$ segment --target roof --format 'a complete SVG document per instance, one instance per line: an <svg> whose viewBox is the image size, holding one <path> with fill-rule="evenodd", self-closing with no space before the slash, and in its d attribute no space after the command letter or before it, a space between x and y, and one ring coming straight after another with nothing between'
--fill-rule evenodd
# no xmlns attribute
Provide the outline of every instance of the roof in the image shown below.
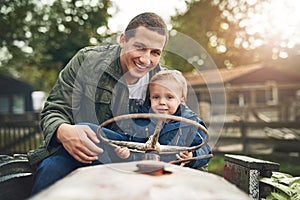
<svg viewBox="0 0 300 200"><path fill-rule="evenodd" d="M195 72L184 73L184 75L189 83L194 86L196 85L219 84L224 83L222 84L229 83L239 83L260 82L264 82L268 80L272 80L284 82L300 82L300 77L285 73L273 67L266 66L262 64L253 64L255 65L240 66L233 68L229 69L225 68L219 69L213 69Z"/></svg>
<svg viewBox="0 0 300 200"><path fill-rule="evenodd" d="M18 92L22 93L33 90L33 86L26 82L13 78L6 76L0 74L0 92L1 94L10 93L14 93Z"/></svg>

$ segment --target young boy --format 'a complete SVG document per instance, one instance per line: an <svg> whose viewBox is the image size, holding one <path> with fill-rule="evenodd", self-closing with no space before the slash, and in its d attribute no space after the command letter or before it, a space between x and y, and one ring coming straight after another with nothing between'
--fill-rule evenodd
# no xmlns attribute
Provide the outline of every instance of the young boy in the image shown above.
<svg viewBox="0 0 300 200"><path fill-rule="evenodd" d="M157 73L151 79L149 85L151 108L147 110L143 106L141 109L142 112L147 112L180 116L197 122L205 126L204 122L197 116L197 114L190 110L185 104L187 96L187 83L181 72L174 70L165 70ZM206 136L204 132L196 127L191 125L172 120L166 120L163 125L160 133L159 142L162 145L185 146L193 146L198 145L206 139ZM110 139L124 140L138 142L146 142L151 134L153 134L157 123L157 119L143 119L134 119L134 125L130 125L131 130L127 129L124 133L113 132L105 128L103 130L104 134L108 136L107 138ZM167 162L175 160L181 160L198 156L211 154L211 148L208 144L193 152L181 152L175 155L160 155L160 160ZM130 153L129 149L125 147L118 147L114 150L119 157L126 160L141 160L143 156L139 153ZM190 162L185 162L183 165L194 168L199 168L208 163L209 162L209 158L201 160L194 160Z"/></svg>

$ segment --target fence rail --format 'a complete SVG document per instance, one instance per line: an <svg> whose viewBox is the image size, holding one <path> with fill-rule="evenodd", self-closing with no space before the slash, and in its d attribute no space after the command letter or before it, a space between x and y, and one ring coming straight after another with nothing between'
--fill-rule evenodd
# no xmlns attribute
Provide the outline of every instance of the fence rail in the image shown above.
<svg viewBox="0 0 300 200"><path fill-rule="evenodd" d="M39 113L25 113L27 114L4 115L0 115L0 154L6 154L25 153L29 151L30 149L34 149L38 147L42 139L42 135L39 124Z"/></svg>
<svg viewBox="0 0 300 200"><path fill-rule="evenodd" d="M300 140L300 126L299 122L247 122L241 121L239 122L235 122L225 123L221 134L218 140L217 146L214 150L218 152L220 151L222 152L225 146L229 147L232 146L232 148L227 148L224 152L233 153L240 153L245 155L254 154L258 154L262 153L265 149L269 149L284 152L296 152L300 153L300 148L299 144ZM241 149L235 147L240 144ZM211 139L216 139L212 137Z"/></svg>

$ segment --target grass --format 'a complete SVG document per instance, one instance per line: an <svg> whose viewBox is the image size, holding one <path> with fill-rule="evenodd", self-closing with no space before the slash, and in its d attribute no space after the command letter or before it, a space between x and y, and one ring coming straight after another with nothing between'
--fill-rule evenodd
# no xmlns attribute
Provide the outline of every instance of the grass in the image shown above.
<svg viewBox="0 0 300 200"><path fill-rule="evenodd" d="M208 171L215 174L219 175L223 177L224 160L224 156L218 155L214 155L211 159L208 165Z"/></svg>

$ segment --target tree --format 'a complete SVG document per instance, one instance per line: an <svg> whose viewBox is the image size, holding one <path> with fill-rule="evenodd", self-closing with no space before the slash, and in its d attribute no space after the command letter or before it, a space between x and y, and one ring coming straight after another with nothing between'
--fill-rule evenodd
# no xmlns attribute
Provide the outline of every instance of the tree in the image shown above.
<svg viewBox="0 0 300 200"><path fill-rule="evenodd" d="M48 4L44 4L34 0L2 0L0 12L1 17L0 26L6 28L0 32L1 41L0 48L2 53L8 56L0 58L0 73L6 73L30 81L35 87L35 89L48 91L53 85L58 73L74 54L81 48L88 45L94 45L103 41L108 36L102 33L98 35L99 29L107 29L107 21L110 16L107 11L110 5L110 0L53 0L53 2Z"/></svg>
<svg viewBox="0 0 300 200"><path fill-rule="evenodd" d="M14 1L6 0L2 0L0 6L1 4L0 15L0 24L1 28L0 37L1 44L0 42L1 55L0 60L1 68L1 72L6 71L10 72L14 70L7 67L13 58L13 62L19 63L29 60L26 58L30 57L30 53L31 49L28 45L28 39L30 33L31 25L29 22L29 18L27 18L28 12L33 13L33 9L35 6L32 1L20 1L12 0ZM34 18L38 20L36 15L34 14Z"/></svg>
<svg viewBox="0 0 300 200"><path fill-rule="evenodd" d="M296 3L292 1L287 2L267 0L258 1L218 0L214 1L206 0L194 0L187 3L188 7L187 11L182 14L178 14L172 18L173 29L191 37L206 49L212 57L218 67L231 67L256 63L260 62L273 64L276 63L296 63L300 54L296 51L300 44L291 39L299 34L296 28L300 21L298 15L292 15L291 12L297 13L298 11L291 6ZM165 61L172 65L179 63L178 58L174 58L171 56ZM184 70L188 70L192 69L189 63L185 60ZM285 20L280 24L275 22L281 20L280 16ZM281 27L286 24L286 28L289 32ZM286 15L290 14L291 18L283 17Z"/></svg>
<svg viewBox="0 0 300 200"><path fill-rule="evenodd" d="M183 14L177 14L171 18L171 22L174 30L180 33L182 33L190 37L201 45L205 49L208 51L215 61L217 61L216 54L212 53L212 49L208 47L209 41L209 37L206 37L210 30L216 30L218 16L220 15L220 11L212 5L210 0L201 0L203 1L187 3L187 11ZM193 50L187 57L189 58L182 58L177 55L170 53L166 53L165 60L166 64L182 71L183 72L191 71L194 68L193 65L197 65L197 60L201 57L193 54ZM190 47L185 47L187 51L191 51ZM181 43L181 38L175 41ZM184 46L184 42L180 45Z"/></svg>

